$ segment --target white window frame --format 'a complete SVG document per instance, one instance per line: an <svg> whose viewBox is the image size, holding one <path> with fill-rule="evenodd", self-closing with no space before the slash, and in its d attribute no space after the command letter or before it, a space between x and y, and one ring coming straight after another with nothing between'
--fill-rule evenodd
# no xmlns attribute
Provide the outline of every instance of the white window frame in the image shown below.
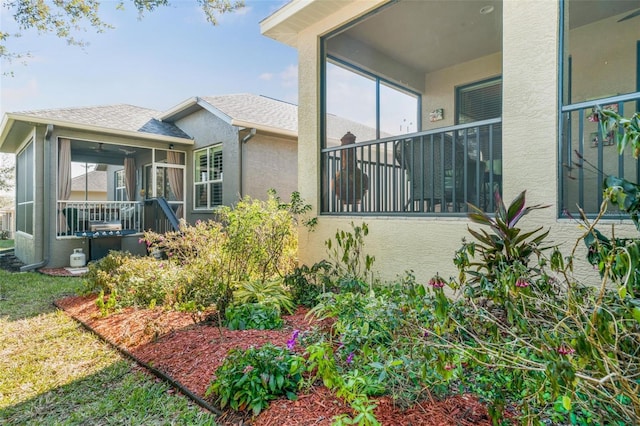
<svg viewBox="0 0 640 426"><path fill-rule="evenodd" d="M221 156L221 171L213 176L215 174L207 172L215 167L213 164L209 164L210 159L219 151L222 156L223 145L221 143L193 151L194 176L193 201L193 209L199 211L215 209L223 204L222 190L219 202L215 202L211 198L211 191L212 185L220 185L222 188L223 180L223 171L224 167L223 160ZM207 171L202 171L197 164L197 159L202 152L206 153L203 157L207 159L207 164L203 166ZM205 205L197 205L198 195L203 186L206 194L206 200Z"/></svg>

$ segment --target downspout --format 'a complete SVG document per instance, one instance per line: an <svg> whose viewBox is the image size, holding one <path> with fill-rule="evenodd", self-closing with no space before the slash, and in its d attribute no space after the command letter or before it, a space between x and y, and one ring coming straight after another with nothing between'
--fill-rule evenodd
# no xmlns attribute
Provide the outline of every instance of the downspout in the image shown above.
<svg viewBox="0 0 640 426"><path fill-rule="evenodd" d="M256 128L251 128L247 134L240 140L239 149L239 186L240 198L243 198L244 194L243 187L244 187L243 182L243 146L256 134L257 130Z"/></svg>
<svg viewBox="0 0 640 426"><path fill-rule="evenodd" d="M44 192L43 209L43 229L42 260L36 263L25 265L20 268L20 272L30 271L46 265L49 259L50 227L50 215L51 211L50 207L51 197L51 191L45 190ZM50 139L54 127L52 124L48 124L44 136L44 165L43 170L44 176L50 176L51 164L51 152Z"/></svg>

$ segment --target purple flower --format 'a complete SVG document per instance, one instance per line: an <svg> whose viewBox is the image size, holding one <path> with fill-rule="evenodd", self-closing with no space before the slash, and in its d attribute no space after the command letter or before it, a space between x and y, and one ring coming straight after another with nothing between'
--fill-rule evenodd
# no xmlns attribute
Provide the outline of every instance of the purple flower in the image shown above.
<svg viewBox="0 0 640 426"><path fill-rule="evenodd" d="M293 350L295 346L296 342L297 339L300 332L299 330L294 330L292 334L292 336L287 342L287 347L289 350Z"/></svg>
<svg viewBox="0 0 640 426"><path fill-rule="evenodd" d="M354 352L352 352L347 356L346 361L346 363L349 364L353 361L354 356Z"/></svg>
<svg viewBox="0 0 640 426"><path fill-rule="evenodd" d="M521 277L519 278L518 278L515 284L515 286L521 288L525 288L530 286L530 282L525 278Z"/></svg>

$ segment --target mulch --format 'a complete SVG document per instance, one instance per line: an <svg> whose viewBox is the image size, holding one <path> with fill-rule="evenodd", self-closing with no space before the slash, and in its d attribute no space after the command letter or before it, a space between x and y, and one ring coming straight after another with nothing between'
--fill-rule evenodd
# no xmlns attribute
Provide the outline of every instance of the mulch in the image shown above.
<svg viewBox="0 0 640 426"><path fill-rule="evenodd" d="M222 363L229 349L260 346L268 342L284 347L294 329L309 330L314 324L307 319L305 309L299 309L292 315L283 316L286 325L280 330L254 330L234 331L208 324L196 324L188 313L170 312L159 309L140 309L128 308L105 317L101 316L95 301L95 296L74 296L57 301L56 305L72 317L80 321L106 340L173 379L198 397L202 399L215 371ZM323 386L317 385L294 401L283 399L272 401L269 408L253 418L248 414L226 410L215 421L222 426L253 425L258 426L302 426L309 425L330 426L334 416L344 413L352 413L350 407ZM381 425L406 426L455 426L491 425L486 408L472 395L460 395L441 400L426 400L406 409L395 406L391 398L385 397L373 399L378 405L374 412Z"/></svg>

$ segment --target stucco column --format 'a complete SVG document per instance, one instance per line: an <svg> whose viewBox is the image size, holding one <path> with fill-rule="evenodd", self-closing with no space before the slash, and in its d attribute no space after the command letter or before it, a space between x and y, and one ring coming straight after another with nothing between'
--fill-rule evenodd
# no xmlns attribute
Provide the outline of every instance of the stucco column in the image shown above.
<svg viewBox="0 0 640 426"><path fill-rule="evenodd" d="M527 204L539 203L557 205L557 121L558 108L557 89L558 85L559 5L556 0L506 0L503 5L503 119L504 197L507 203L523 190L527 189ZM537 212L534 216L547 222L555 219L556 207Z"/></svg>

